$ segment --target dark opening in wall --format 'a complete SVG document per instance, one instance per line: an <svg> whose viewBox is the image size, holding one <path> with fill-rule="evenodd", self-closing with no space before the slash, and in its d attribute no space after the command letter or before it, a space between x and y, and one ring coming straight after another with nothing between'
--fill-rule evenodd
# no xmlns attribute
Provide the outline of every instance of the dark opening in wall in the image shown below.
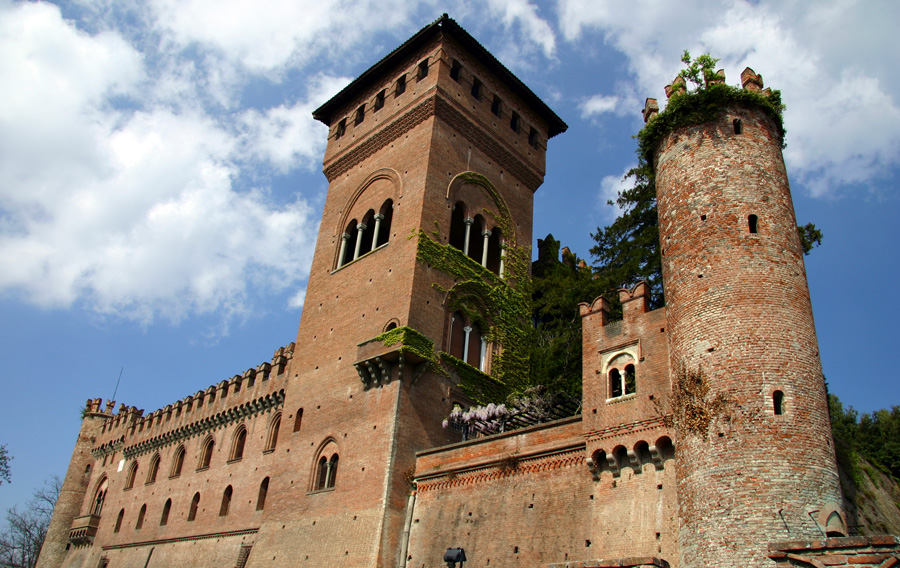
<svg viewBox="0 0 900 568"><path fill-rule="evenodd" d="M356 111L354 119L354 125L358 126L360 124L364 121L365 113L365 105L361 105Z"/></svg>
<svg viewBox="0 0 900 568"><path fill-rule="evenodd" d="M336 139L341 137L345 134L346 130L346 119L342 119L338 124L336 128L335 137Z"/></svg>
<svg viewBox="0 0 900 568"><path fill-rule="evenodd" d="M783 405L784 395L783 391L777 390L773 392L773 399L774 415L783 415Z"/></svg>
<svg viewBox="0 0 900 568"><path fill-rule="evenodd" d="M455 204L451 214L451 221L449 239L449 244L460 251L464 251L465 234L466 230L465 219L465 206L461 201Z"/></svg>
<svg viewBox="0 0 900 568"><path fill-rule="evenodd" d="M533 148L538 149L539 147L539 140L538 131L533 127L531 127L529 133L528 142Z"/></svg>
<svg viewBox="0 0 900 568"><path fill-rule="evenodd" d="M256 508L257 511L261 511L264 510L269 484L269 477L265 477L261 483L259 490Z"/></svg>
<svg viewBox="0 0 900 568"><path fill-rule="evenodd" d="M614 398L622 396L622 386L621 375L618 369L613 369L609 371L610 398Z"/></svg>
<svg viewBox="0 0 900 568"><path fill-rule="evenodd" d="M113 533L117 533L120 531L124 516L124 509L121 509L117 517L116 524L115 522Z"/></svg>
<svg viewBox="0 0 900 568"><path fill-rule="evenodd" d="M454 59L450 71L450 76L454 81L459 81L461 69L461 65L458 60Z"/></svg>
<svg viewBox="0 0 900 568"><path fill-rule="evenodd" d="M520 128L520 118L517 112L513 112L510 121L510 127L513 131L518 133Z"/></svg>
<svg viewBox="0 0 900 568"><path fill-rule="evenodd" d="M750 234L754 234L758 232L758 217L755 215L748 215L748 226Z"/></svg>
<svg viewBox="0 0 900 568"><path fill-rule="evenodd" d="M495 95L493 99L491 107L491 111L495 116L500 117L502 112L502 102L499 96Z"/></svg>
<svg viewBox="0 0 900 568"><path fill-rule="evenodd" d="M167 499L164 505L162 513L160 520L160 526L166 526L167 524L172 502L171 499Z"/></svg>
<svg viewBox="0 0 900 568"><path fill-rule="evenodd" d="M382 216L378 230L376 245L376 247L386 244L389 240L393 214L393 202L391 199L387 199L382 205L378 213Z"/></svg>
<svg viewBox="0 0 900 568"><path fill-rule="evenodd" d="M741 119L734 119L733 122L733 126L734 132L737 136L738 135L742 134L742 123Z"/></svg>
<svg viewBox="0 0 900 568"><path fill-rule="evenodd" d="M192 499L187 520L190 522L195 520L199 506L200 496L199 492L197 492Z"/></svg>
<svg viewBox="0 0 900 568"><path fill-rule="evenodd" d="M481 81L477 78L473 78L473 83L471 89L471 94L476 100L480 100L482 85Z"/></svg>
<svg viewBox="0 0 900 568"><path fill-rule="evenodd" d="M395 87L395 97L400 95L404 93L406 89L406 76L404 75L397 79Z"/></svg>
<svg viewBox="0 0 900 568"><path fill-rule="evenodd" d="M219 516L223 517L228 515L233 494L233 489L230 484L224 491L222 500L220 508Z"/></svg>
<svg viewBox="0 0 900 568"><path fill-rule="evenodd" d="M385 96L386 92L383 88L376 96L373 106L373 113L383 108L385 100Z"/></svg>
<svg viewBox="0 0 900 568"><path fill-rule="evenodd" d="M296 413L295 418L293 432L297 432L301 429L303 414L303 408L299 408Z"/></svg>
<svg viewBox="0 0 900 568"><path fill-rule="evenodd" d="M139 512L137 520L135 527L135 530L139 530L142 528L147 508L146 504L143 504Z"/></svg>
<svg viewBox="0 0 900 568"><path fill-rule="evenodd" d="M422 61L418 65L417 76L417 80L421 81L428 76L429 67L428 58Z"/></svg>

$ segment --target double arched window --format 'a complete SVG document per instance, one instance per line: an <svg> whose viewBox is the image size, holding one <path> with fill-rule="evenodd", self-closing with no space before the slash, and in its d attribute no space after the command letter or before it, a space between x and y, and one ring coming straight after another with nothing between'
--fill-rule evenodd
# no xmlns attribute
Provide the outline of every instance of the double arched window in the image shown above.
<svg viewBox="0 0 900 568"><path fill-rule="evenodd" d="M393 214L393 203L392 199L387 199L376 213L374 209L369 209L359 222L355 217L348 223L342 235L337 267L343 266L376 249L386 244L389 240Z"/></svg>
<svg viewBox="0 0 900 568"><path fill-rule="evenodd" d="M618 398L636 393L636 371L634 361L630 354L621 354L613 359L610 363L607 370L608 384L608 399Z"/></svg>
<svg viewBox="0 0 900 568"><path fill-rule="evenodd" d="M451 315L450 324L450 337L448 353L454 357L463 361L483 372L487 372L486 367L487 345L479 325L471 321L460 311L456 311Z"/></svg>
<svg viewBox="0 0 900 568"><path fill-rule="evenodd" d="M470 218L465 204L460 201L455 204L451 214L451 223L449 239L450 245L461 251L467 256L502 278L504 274L504 260L503 237L501 229L495 226L489 228L485 219L480 213Z"/></svg>
<svg viewBox="0 0 900 568"><path fill-rule="evenodd" d="M336 477L339 459L339 455L335 453L330 456L322 455L319 460L317 468L316 489L318 490L331 489L335 487Z"/></svg>
<svg viewBox="0 0 900 568"><path fill-rule="evenodd" d="M231 454L229 461L234 461L242 459L247 436L247 431L245 425L239 425L236 431L233 438Z"/></svg>
<svg viewBox="0 0 900 568"><path fill-rule="evenodd" d="M197 470L205 469L210 467L211 460L215 446L215 442L211 436L204 441Z"/></svg>
<svg viewBox="0 0 900 568"><path fill-rule="evenodd" d="M108 489L108 479L105 475L98 484L94 494L93 502L91 510L91 514L99 517L102 511Z"/></svg>

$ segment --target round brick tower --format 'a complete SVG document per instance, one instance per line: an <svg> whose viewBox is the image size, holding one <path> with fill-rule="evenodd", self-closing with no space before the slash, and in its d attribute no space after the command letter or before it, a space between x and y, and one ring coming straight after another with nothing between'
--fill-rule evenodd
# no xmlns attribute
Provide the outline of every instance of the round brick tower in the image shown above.
<svg viewBox="0 0 900 568"><path fill-rule="evenodd" d="M765 554L767 542L814 538L846 532L825 391L799 235L782 154L779 127L764 110L736 105L724 107L717 118L701 125L678 128L661 139L654 158L673 389L673 405L679 449L676 464L677 492L679 500L681 567L769 566ZM762 80L750 69L741 74L745 89L760 91Z"/></svg>

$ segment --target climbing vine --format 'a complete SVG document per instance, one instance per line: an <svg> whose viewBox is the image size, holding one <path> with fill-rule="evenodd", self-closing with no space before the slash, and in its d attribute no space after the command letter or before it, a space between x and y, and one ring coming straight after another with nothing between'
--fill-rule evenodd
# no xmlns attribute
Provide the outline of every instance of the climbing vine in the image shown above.
<svg viewBox="0 0 900 568"><path fill-rule="evenodd" d="M692 369L683 364L675 373L673 379L671 405L674 414L664 416L669 426L674 426L679 436L693 435L705 436L712 421L724 413L728 402L725 396L721 393L710 395L709 383L700 368Z"/></svg>
<svg viewBox="0 0 900 568"><path fill-rule="evenodd" d="M480 403L501 401L511 392L520 392L529 386L530 370L530 345L531 283L529 275L530 247L516 245L515 232L510 213L493 184L485 176L467 171L457 177L465 182L479 186L491 196L497 207L497 211L486 210L484 214L492 216L507 241L503 245L504 279L498 276L452 246L439 243L439 235L431 236L420 228L412 235L418 239L417 258L422 262L454 278L454 284L447 289L436 283L432 284L447 295L447 304L450 312L459 310L482 329L485 340L501 347L493 356L490 377L470 367L465 363L444 353L440 358L443 364L454 369L461 382L461 388Z"/></svg>
<svg viewBox="0 0 900 568"><path fill-rule="evenodd" d="M399 350L402 353L411 353L416 355L433 363L437 363L437 358L434 352L434 342L423 334L412 328L404 326L384 332L375 338L376 341L380 341L387 347L391 347L398 344L402 344Z"/></svg>

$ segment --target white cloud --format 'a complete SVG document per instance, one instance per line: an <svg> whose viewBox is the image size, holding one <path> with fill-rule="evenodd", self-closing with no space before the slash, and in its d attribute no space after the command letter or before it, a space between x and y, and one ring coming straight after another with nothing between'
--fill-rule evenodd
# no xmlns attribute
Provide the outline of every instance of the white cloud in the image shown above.
<svg viewBox="0 0 900 568"><path fill-rule="evenodd" d="M265 189L240 190L234 183L239 173L237 160L245 144L241 134L198 109L116 105L113 98L131 95L147 86L142 57L112 31L90 36L62 20L59 10L50 4L0 4L0 83L5 86L0 92L0 288L41 306L60 307L82 304L92 310L147 322L159 317L176 320L191 313L223 312L237 315L252 305L252 291L281 291L307 277L317 225L309 206L299 197L288 203L276 203ZM294 136L282 135L278 141L286 147L272 161L283 167L301 160L310 150Z"/></svg>
<svg viewBox="0 0 900 568"><path fill-rule="evenodd" d="M886 50L881 42L892 33L887 22L900 20L900 4L888 1L862 3L854 0L833 0L808 6L789 3L697 0L693 2L662 4L645 0L626 3L605 3L595 6L587 0L562 0L559 5L559 25L567 41L579 41L585 33L596 31L626 56L639 94L666 100L661 88L677 74L680 52L687 47L694 55L709 52L720 58L730 84L738 83L741 70L748 65L765 76L766 85L782 90L786 104L787 148L785 155L789 167L813 194L834 193L841 185L871 180L883 174L889 166L897 164L900 147L900 106L895 95L900 89L900 80L893 71L900 66L898 50Z"/></svg>
<svg viewBox="0 0 900 568"><path fill-rule="evenodd" d="M601 95L594 95L583 101L579 106L581 113L581 117L585 119L596 117L606 113L615 113L620 109L622 100L618 96Z"/></svg>
<svg viewBox="0 0 900 568"><path fill-rule="evenodd" d="M320 162L327 140L327 128L312 118L312 112L351 81L349 78L320 76L313 80L307 100L298 102L290 106L282 105L261 112L255 109L248 109L241 114L241 121L245 132L246 156L267 160L282 173L300 166L311 167Z"/></svg>
<svg viewBox="0 0 900 568"><path fill-rule="evenodd" d="M535 43L546 58L554 58L556 49L556 40L555 33L550 24L539 16L537 6L527 0L487 0L490 10L499 16L507 30L517 25L520 27L520 37L516 47L521 49L524 44Z"/></svg>
<svg viewBox="0 0 900 568"><path fill-rule="evenodd" d="M620 176L610 175L604 176L601 181L600 189L596 197L596 207L600 220L599 225L603 226L611 223L625 211L615 202L620 192L634 187L634 180L630 178L626 178L627 173L636 166L633 164L625 168Z"/></svg>

